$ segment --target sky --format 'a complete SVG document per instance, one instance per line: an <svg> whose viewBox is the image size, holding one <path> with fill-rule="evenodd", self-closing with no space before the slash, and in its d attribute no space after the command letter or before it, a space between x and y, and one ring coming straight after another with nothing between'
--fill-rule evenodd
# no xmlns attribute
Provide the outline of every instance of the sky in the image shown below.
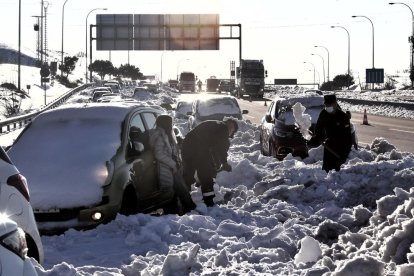
<svg viewBox="0 0 414 276"><path fill-rule="evenodd" d="M308 158L302 159L289 156L283 161L261 155L258 128L247 121L239 121L239 129L231 143L228 160L233 168L232 172L222 172L218 174L215 187L217 206L208 208L203 204L200 188L192 187L191 195L197 206L196 210L182 216L171 215L155 216L144 214L125 216L120 215L112 222L87 231L68 230L63 235L41 236L45 254L45 261L41 266L32 259L39 276L68 275L72 276L99 275L148 275L321 275L329 271L334 276L396 275L401 276L414 275L414 240L412 234L414 223L413 199L414 195L414 155L397 149L383 138L375 138L368 146L352 152L339 172L326 173L322 169L322 147L311 150ZM20 163L32 159L27 152L26 156L15 156L14 162L24 175L33 175L42 164L34 162L31 166L24 166ZM142 100L152 103L172 103L180 99L178 94L165 91ZM52 138L48 144L41 133L32 131L30 145L43 146L45 153L54 153ZM33 91L31 99L33 105L24 104L28 108L38 108L42 102L42 94ZM78 102L82 108L89 92L85 91L69 99L70 104ZM40 202L36 190L34 180L30 177L28 181L32 202ZM48 197L63 204L73 202L72 197L58 195L57 191L51 191L55 196ZM63 133L59 139L62 144L71 144L74 137ZM177 125L185 135L188 130L186 120L176 120ZM73 154L73 147L61 147L59 152L66 156ZM63 87L50 87L50 94L65 93ZM116 117L116 108L110 108L101 116ZM7 145L6 139L14 136L10 134L0 136L0 145ZM62 174L62 170L48 170L49 177ZM82 188L83 193L100 193L96 190ZM79 112L71 112L65 115L75 118L80 116ZM74 199L79 203L88 201L85 196ZM79 140L90 139L90 133L79 132L86 136ZM383 114L393 115L391 110L383 108ZM46 207L48 198L43 198L41 204ZM108 126L95 126L107 132ZM77 172L76 177L81 177L82 172Z"/></svg>
<svg viewBox="0 0 414 276"><path fill-rule="evenodd" d="M313 82L313 63L316 73L316 80L328 78L328 51L330 80L336 75L346 73L348 65L348 38L345 29L329 27L336 24L345 28L350 32L350 66L355 78L364 81L366 68L372 68L372 26L366 18L351 18L352 15L364 15L371 19L374 25L374 34L375 68L385 68L385 73L393 75L397 72L408 68L410 63L410 47L407 37L412 33L411 14L409 8L402 5L388 5L389 1L379 0L291 0L287 1L273 0L259 0L253 1L237 0L120 0L116 1L100 0L68 0L65 6L64 19L64 52L73 55L85 51L86 42L85 31L86 15L94 8L107 8L107 11L93 11L88 18L88 24L95 24L95 13L126 14L145 14L158 13L162 14L187 13L199 14L208 13L220 14L220 24L242 24L242 57L248 59L263 59L268 73L267 83L273 83L274 78L297 78L300 83ZM163 80L174 79L178 71L194 71L203 80L212 75L222 78L229 78L230 61L238 59L238 41L220 40L220 51L169 51L164 53L156 51L130 51L130 63L140 68L143 74L161 76L161 58L163 65ZM18 0L2 0L0 4L0 23L3 27L0 32L1 43L18 46ZM33 16L40 15L40 0L22 0L22 42L23 48L36 49L36 34L32 28L36 20ZM64 0L48 0L48 39L49 49L61 52L62 24L62 9ZM128 62L128 52L111 52L111 61L117 66ZM100 59L109 59L109 51L94 52L92 57ZM323 68L325 63L325 75Z"/></svg>

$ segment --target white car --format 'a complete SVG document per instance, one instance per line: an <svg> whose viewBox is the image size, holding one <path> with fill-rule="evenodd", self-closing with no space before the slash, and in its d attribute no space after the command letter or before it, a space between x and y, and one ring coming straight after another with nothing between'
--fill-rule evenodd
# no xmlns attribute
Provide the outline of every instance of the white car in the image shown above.
<svg viewBox="0 0 414 276"><path fill-rule="evenodd" d="M192 129L202 122L208 120L222 120L226 117L231 117L242 120L242 114L248 114L248 110L241 110L238 103L236 98L232 96L216 96L206 99L196 99L193 103L191 112L187 113L189 114L188 125L190 129Z"/></svg>
<svg viewBox="0 0 414 276"><path fill-rule="evenodd" d="M0 212L4 214L17 223L20 228L22 228L25 233L28 247L28 255L36 259L41 264L43 263L44 253L42 244L36 222L34 216L33 210L29 201L30 199L26 178L20 174L18 170L11 161L9 157L1 146L0 149ZM8 274L0 274L3 275L10 275Z"/></svg>
<svg viewBox="0 0 414 276"><path fill-rule="evenodd" d="M33 265L30 260L27 256L27 250L28 252L24 231L13 221L6 216L0 213L0 275L27 276L37 276L37 273Z"/></svg>

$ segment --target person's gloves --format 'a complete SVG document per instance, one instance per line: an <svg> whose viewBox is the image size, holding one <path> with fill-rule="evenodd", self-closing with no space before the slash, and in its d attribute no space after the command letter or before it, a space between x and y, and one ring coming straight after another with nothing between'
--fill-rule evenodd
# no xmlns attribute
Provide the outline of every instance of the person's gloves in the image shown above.
<svg viewBox="0 0 414 276"><path fill-rule="evenodd" d="M227 172L231 172L232 170L231 164L230 166L228 163L223 163L221 166L220 170L227 171Z"/></svg>

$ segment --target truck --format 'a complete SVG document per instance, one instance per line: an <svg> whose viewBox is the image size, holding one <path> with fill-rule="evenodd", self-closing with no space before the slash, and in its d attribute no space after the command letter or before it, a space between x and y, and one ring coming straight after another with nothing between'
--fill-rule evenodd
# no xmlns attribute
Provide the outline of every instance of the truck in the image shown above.
<svg viewBox="0 0 414 276"><path fill-rule="evenodd" d="M196 77L194 73L192 72L181 72L179 79L179 81L178 88L179 92L186 91L196 92Z"/></svg>
<svg viewBox="0 0 414 276"><path fill-rule="evenodd" d="M265 77L267 77L267 71L264 70L263 60L256 60L240 59L240 65L237 69L237 86L235 92L239 98L244 95L249 95L250 97L263 98L264 91Z"/></svg>
<svg viewBox="0 0 414 276"><path fill-rule="evenodd" d="M216 92L218 88L220 81L220 79L218 79L214 76L209 77L211 78L206 79L206 91L209 92Z"/></svg>

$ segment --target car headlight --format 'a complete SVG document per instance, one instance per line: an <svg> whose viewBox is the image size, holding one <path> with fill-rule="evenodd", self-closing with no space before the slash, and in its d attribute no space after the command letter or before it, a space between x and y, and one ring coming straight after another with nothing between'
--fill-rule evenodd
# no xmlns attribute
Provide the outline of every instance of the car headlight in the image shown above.
<svg viewBox="0 0 414 276"><path fill-rule="evenodd" d="M24 231L20 228L17 229L1 237L0 243L6 248L17 255L23 259L25 259L27 255L28 250Z"/></svg>
<svg viewBox="0 0 414 276"><path fill-rule="evenodd" d="M105 165L98 169L97 173L97 177L101 186L105 186L111 183L114 171L114 166L113 162L110 161L106 161Z"/></svg>

